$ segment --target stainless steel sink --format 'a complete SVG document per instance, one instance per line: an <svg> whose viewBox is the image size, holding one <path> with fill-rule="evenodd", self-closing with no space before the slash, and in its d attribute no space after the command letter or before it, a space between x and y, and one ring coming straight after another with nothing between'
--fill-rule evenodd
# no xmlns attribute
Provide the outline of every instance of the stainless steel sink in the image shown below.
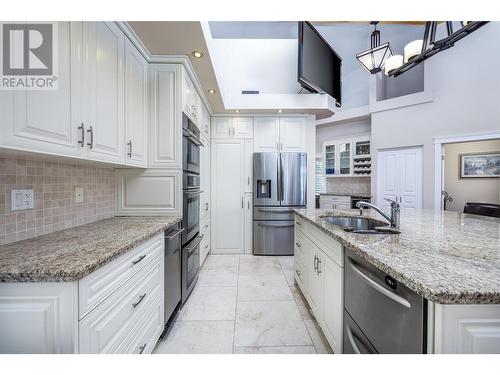
<svg viewBox="0 0 500 375"><path fill-rule="evenodd" d="M325 216L320 218L333 225L340 226L343 230L355 233L375 234L388 233L396 233L398 232L385 230L389 228L389 224L381 221L369 218L363 217L353 217L331 216Z"/></svg>

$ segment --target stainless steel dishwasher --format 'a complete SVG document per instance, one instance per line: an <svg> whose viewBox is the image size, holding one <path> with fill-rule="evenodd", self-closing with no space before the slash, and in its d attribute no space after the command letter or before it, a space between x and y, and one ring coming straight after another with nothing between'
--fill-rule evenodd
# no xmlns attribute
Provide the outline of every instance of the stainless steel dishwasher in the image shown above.
<svg viewBox="0 0 500 375"><path fill-rule="evenodd" d="M183 228L179 228L179 224L169 227L165 232L165 246L164 269L164 317L165 327L161 337L162 339L165 335L170 327L181 304L181 235L184 230Z"/></svg>
<svg viewBox="0 0 500 375"><path fill-rule="evenodd" d="M343 339L344 353L349 354L390 353L426 353L426 316L427 304L425 299L371 264L347 248L345 248L344 291L344 318Z"/></svg>

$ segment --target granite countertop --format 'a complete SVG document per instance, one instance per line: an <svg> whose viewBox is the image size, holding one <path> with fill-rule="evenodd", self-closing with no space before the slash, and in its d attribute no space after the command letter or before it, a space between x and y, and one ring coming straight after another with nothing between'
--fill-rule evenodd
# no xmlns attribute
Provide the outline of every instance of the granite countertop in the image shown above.
<svg viewBox="0 0 500 375"><path fill-rule="evenodd" d="M0 246L0 282L33 282L72 281L79 280L114 259L130 250L135 246L183 219L180 217L115 217L29 239Z"/></svg>
<svg viewBox="0 0 500 375"><path fill-rule="evenodd" d="M443 212L431 210L401 210L401 234L358 234L345 232L338 227L321 220L322 216L332 215L341 216L359 216L359 210L298 210L297 214L312 223L374 265L428 300L442 304L500 304L500 219L447 211ZM365 210L363 215L381 219L380 215L373 210Z"/></svg>

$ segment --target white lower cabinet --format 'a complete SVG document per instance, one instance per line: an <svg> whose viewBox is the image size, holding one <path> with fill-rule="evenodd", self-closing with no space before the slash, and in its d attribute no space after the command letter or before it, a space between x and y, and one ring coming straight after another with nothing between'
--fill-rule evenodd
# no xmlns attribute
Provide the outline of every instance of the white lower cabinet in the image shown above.
<svg viewBox="0 0 500 375"><path fill-rule="evenodd" d="M438 354L496 354L500 353L500 305L450 305L432 304L432 309L430 309L429 317L433 317L434 333L433 350L429 351Z"/></svg>
<svg viewBox="0 0 500 375"><path fill-rule="evenodd" d="M74 282L65 282L1 283L0 288L0 353L151 353L164 327L163 303L164 291L164 236L162 232L82 279Z"/></svg>
<svg viewBox="0 0 500 375"><path fill-rule="evenodd" d="M210 251L210 219L208 215L201 220L200 225L200 235L203 235L202 239L200 243L200 266L203 264Z"/></svg>
<svg viewBox="0 0 500 375"><path fill-rule="evenodd" d="M244 228L245 226L244 235L244 254L253 254L253 193L245 193L245 197L244 208L245 211L244 216Z"/></svg>
<svg viewBox="0 0 500 375"><path fill-rule="evenodd" d="M307 223L296 214L295 221L295 281L310 305L311 309L334 353L342 353L343 302L343 248L338 242L322 233L319 229Z"/></svg>

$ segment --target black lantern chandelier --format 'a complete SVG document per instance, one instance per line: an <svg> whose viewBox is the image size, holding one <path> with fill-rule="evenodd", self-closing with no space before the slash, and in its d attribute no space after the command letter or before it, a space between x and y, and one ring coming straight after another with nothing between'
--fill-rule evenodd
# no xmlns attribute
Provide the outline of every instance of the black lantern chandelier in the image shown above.
<svg viewBox="0 0 500 375"><path fill-rule="evenodd" d="M380 72L384 67L386 59L392 55L392 52L389 43L386 43L380 46L380 31L376 28L379 21L372 21L371 24L374 25L374 30L371 35L371 48L368 50L357 54L356 57L366 70L373 74Z"/></svg>
<svg viewBox="0 0 500 375"><path fill-rule="evenodd" d="M424 35L422 40L416 40L407 44L404 48L404 55L393 55L388 42L380 47L380 34L376 27L377 22L370 22L375 25L375 29L371 36L371 49L367 51L357 54L356 57L361 63L370 73L375 74L385 68L385 74L389 76L396 77L400 75L414 67L430 57L446 49L453 47L455 43L489 22L483 21L462 21L458 30L454 31L452 21L446 21L446 28L447 36L439 40L436 40L437 21L428 21L425 25Z"/></svg>

